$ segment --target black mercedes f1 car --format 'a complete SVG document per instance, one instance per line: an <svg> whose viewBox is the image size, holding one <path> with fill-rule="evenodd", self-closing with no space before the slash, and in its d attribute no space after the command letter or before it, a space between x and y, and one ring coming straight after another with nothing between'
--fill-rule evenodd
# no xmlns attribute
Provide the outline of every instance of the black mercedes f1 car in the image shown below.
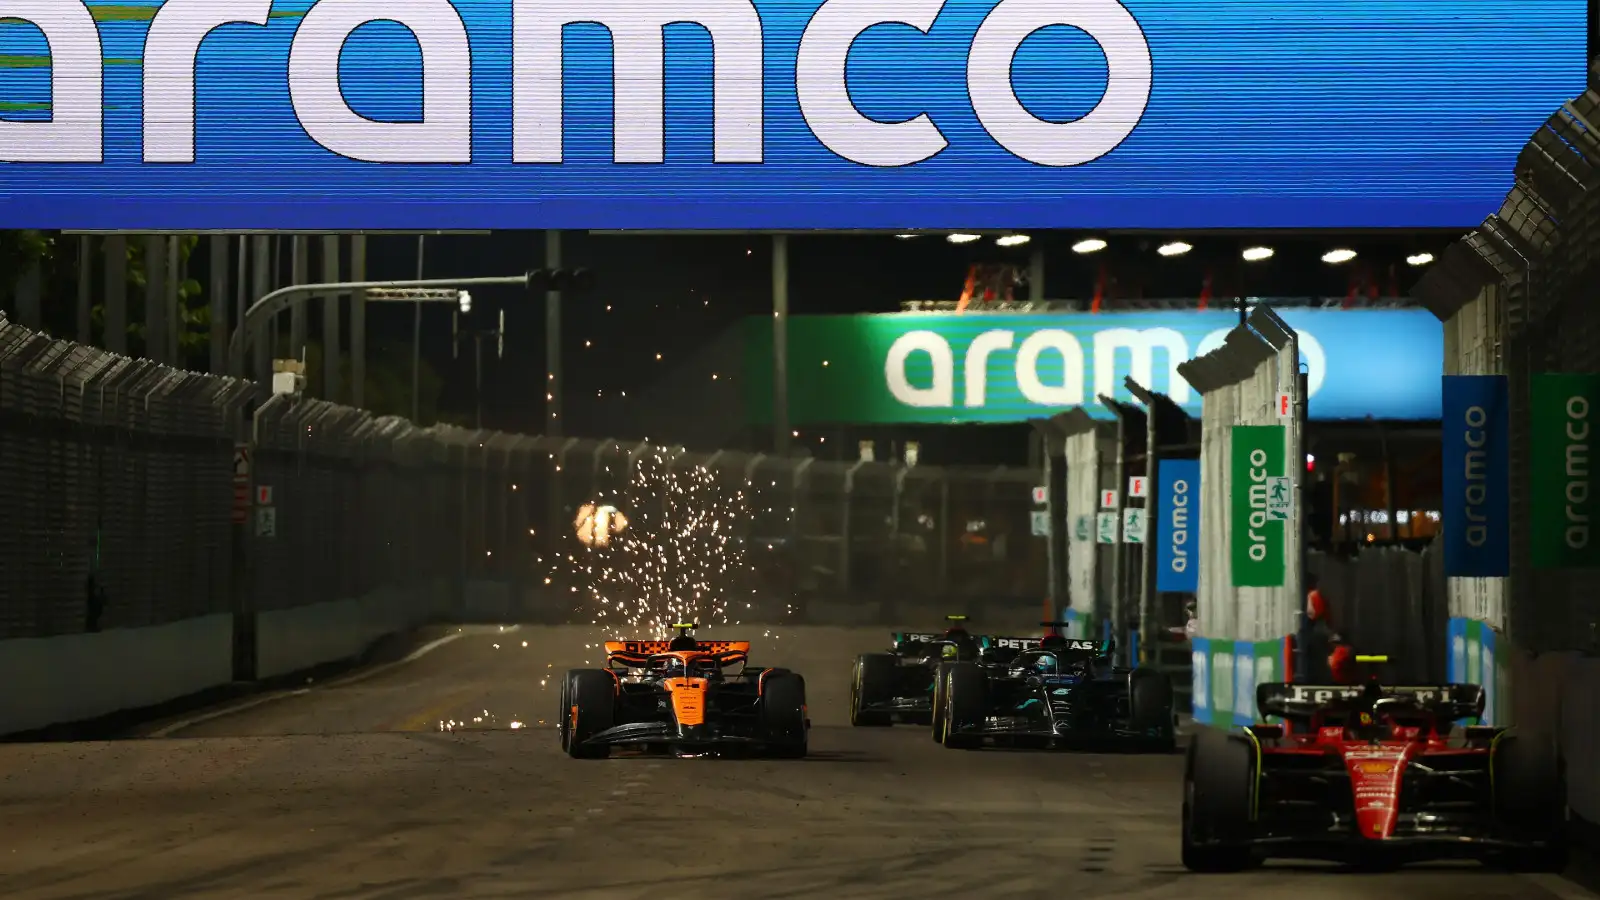
<svg viewBox="0 0 1600 900"><path fill-rule="evenodd" d="M941 663L937 672L932 725L934 738L948 748L974 749L990 743L1045 749L1104 745L1169 753L1176 747L1176 723L1170 678L1152 669L1119 667L1112 663L1113 644L1064 638L1059 632L1062 623L1041 623L1053 630L1043 638L991 638L976 662Z"/></svg>
<svg viewBox="0 0 1600 900"><path fill-rule="evenodd" d="M966 616L950 615L945 618L950 624L944 632L892 632L890 652L861 655L856 659L852 676L851 723L859 727L891 726L897 722L927 725L931 722L934 678L937 665L943 661L978 660L985 638L972 636L965 629Z"/></svg>

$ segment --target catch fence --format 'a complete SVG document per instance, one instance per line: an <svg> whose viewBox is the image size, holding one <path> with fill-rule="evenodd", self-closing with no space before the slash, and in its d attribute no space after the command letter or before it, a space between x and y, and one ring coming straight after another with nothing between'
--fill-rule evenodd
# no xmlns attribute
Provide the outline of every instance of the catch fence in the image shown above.
<svg viewBox="0 0 1600 900"><path fill-rule="evenodd" d="M1031 535L1033 471L1010 468L970 469L788 458L728 451L706 454L642 443L542 437L431 426L292 395L265 396L252 382L176 370L52 338L0 321L0 640L157 625L207 614L279 610L373 594L382 588L438 583L460 594L471 581L501 582L537 595L565 556L582 551L577 524L582 507L639 495L643 469L653 467L656 495L691 471L743 495L742 505L723 510L758 583L739 586L779 609L874 608L870 621L932 621L950 610L978 612L1007 602L1032 614L1044 604L1045 546Z"/></svg>
<svg viewBox="0 0 1600 900"><path fill-rule="evenodd" d="M1593 413L1600 401L1600 308L1593 295L1600 249L1600 67L1591 68L1588 89L1556 111L1535 131L1517 158L1512 186L1499 210L1442 255L1413 293L1445 324L1447 375L1492 376L1476 382L1487 395L1504 398L1505 424L1455 421L1447 414L1443 429L1447 461L1455 443L1504 447L1505 459L1468 471L1461 497L1447 496L1442 541L1464 560L1447 569L1450 613L1448 645L1451 677L1483 680L1499 700L1490 711L1494 721L1558 736L1569 760L1571 809L1591 822L1600 821L1600 774L1576 762L1593 758L1600 741L1600 585L1600 537L1594 530L1600 495L1592 489ZM1503 490L1504 509L1483 501Z"/></svg>

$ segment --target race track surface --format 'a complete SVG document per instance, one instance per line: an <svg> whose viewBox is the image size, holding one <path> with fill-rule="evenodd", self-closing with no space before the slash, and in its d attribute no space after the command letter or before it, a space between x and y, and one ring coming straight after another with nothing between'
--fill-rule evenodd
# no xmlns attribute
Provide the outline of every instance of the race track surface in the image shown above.
<svg viewBox="0 0 1600 900"><path fill-rule="evenodd" d="M0 745L0 896L110 900L197 898L408 900L412 898L651 898L1117 898L1121 900L1335 900L1567 900L1592 896L1566 881L1495 874L1469 865L1368 876L1319 866L1275 866L1240 876L1193 876L1178 866L1179 758L944 751L921 728L849 729L845 708L851 658L887 643L878 630L748 628L722 635L757 640L756 662L791 666L807 676L813 731L811 759L786 762L628 758L575 762L560 753L553 725L559 671L598 660L593 629L532 627L470 628L419 658L346 683L335 682L195 724L165 723L151 731L168 736L107 743Z"/></svg>

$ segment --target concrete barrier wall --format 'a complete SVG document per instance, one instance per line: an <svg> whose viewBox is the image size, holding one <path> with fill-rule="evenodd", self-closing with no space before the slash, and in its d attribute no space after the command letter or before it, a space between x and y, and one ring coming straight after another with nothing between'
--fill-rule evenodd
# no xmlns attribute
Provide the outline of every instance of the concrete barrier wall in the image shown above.
<svg viewBox="0 0 1600 900"><path fill-rule="evenodd" d="M153 706L230 683L232 674L232 615L212 615L149 628L124 629L49 638L0 641L0 734L29 731L54 725L97 718L124 710Z"/></svg>
<svg viewBox="0 0 1600 900"><path fill-rule="evenodd" d="M1596 748L1600 748L1600 658L1589 656L1574 656L1568 660L1560 698L1558 734L1567 763L1570 809L1589 823L1600 824L1600 766L1595 759Z"/></svg>
<svg viewBox="0 0 1600 900"><path fill-rule="evenodd" d="M233 618L229 613L180 621L162 626L33 639L0 641L0 735L26 732L164 704L232 684ZM386 589L358 598L257 614L257 678L267 679L360 657L376 641L435 620L456 618L455 597L448 585L425 585L409 590Z"/></svg>
<svg viewBox="0 0 1600 900"><path fill-rule="evenodd" d="M410 589L385 588L357 598L260 613L257 619L257 677L265 679L359 657L378 639L405 631L432 620L445 618L450 612L451 596L443 586L423 586Z"/></svg>

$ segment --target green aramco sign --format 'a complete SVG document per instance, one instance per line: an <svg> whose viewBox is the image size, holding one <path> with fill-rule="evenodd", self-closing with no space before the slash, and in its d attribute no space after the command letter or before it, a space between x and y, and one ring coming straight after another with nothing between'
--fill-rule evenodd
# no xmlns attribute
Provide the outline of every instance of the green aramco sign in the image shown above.
<svg viewBox="0 0 1600 900"><path fill-rule="evenodd" d="M1283 585L1286 577L1286 523L1273 514L1282 507L1283 499L1272 496L1274 488L1281 489L1284 482L1286 429L1282 426L1234 426L1231 432L1230 538L1232 583L1236 587L1277 587Z"/></svg>
<svg viewBox="0 0 1600 900"><path fill-rule="evenodd" d="M1592 446L1597 436L1595 420L1600 414L1600 374L1540 374L1532 377L1530 431L1531 478L1529 504L1530 555L1533 566L1540 569L1600 567L1600 541L1595 530L1595 517L1600 507L1592 480Z"/></svg>

